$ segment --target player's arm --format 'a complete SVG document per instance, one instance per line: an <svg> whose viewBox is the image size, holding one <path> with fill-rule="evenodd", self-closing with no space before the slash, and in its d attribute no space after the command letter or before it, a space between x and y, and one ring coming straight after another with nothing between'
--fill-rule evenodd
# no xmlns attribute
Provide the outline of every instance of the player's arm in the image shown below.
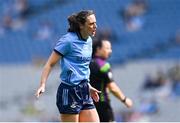
<svg viewBox="0 0 180 123"><path fill-rule="evenodd" d="M40 86L37 91L36 94L37 99L40 95L42 93L46 90L45 89L46 82L50 72L51 72L52 67L60 60L61 56L61 54L60 56L57 52L53 51L45 65L43 69L40 82Z"/></svg>
<svg viewBox="0 0 180 123"><path fill-rule="evenodd" d="M89 82L88 84L89 88L91 97L92 97L95 102L98 102L99 101L99 97L98 93L100 93L102 92L98 90L91 86Z"/></svg>
<svg viewBox="0 0 180 123"><path fill-rule="evenodd" d="M107 86L109 89L113 94L115 96L128 107L131 107L132 105L133 104L131 99L126 97L121 90L117 85L115 82L110 82L110 84L109 82Z"/></svg>

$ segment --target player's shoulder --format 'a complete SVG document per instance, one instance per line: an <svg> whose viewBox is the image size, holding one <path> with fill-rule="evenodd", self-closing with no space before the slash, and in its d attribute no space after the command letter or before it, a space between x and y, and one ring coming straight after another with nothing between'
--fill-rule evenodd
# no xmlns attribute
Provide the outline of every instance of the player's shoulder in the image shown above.
<svg viewBox="0 0 180 123"><path fill-rule="evenodd" d="M69 32L65 34L60 38L60 40L65 41L71 41L75 39L77 39L77 37L76 33L70 32Z"/></svg>
<svg viewBox="0 0 180 123"><path fill-rule="evenodd" d="M110 63L109 62L105 62L101 67L100 70L101 72L105 72L105 73L109 71L110 71L111 67Z"/></svg>
<svg viewBox="0 0 180 123"><path fill-rule="evenodd" d="M108 72L111 68L111 67L110 63L103 59L99 58L94 58L92 61L94 65L98 66L98 68L99 68L101 72Z"/></svg>

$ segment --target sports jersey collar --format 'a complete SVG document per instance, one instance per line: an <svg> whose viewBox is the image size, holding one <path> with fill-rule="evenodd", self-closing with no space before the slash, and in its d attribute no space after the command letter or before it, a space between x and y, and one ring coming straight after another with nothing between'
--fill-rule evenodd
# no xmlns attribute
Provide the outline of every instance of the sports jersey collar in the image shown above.
<svg viewBox="0 0 180 123"><path fill-rule="evenodd" d="M94 58L98 59L98 58L103 60L107 60L99 56L95 56Z"/></svg>
<svg viewBox="0 0 180 123"><path fill-rule="evenodd" d="M80 40L87 41L87 39L84 39L80 33L81 32L78 32L76 33L79 39Z"/></svg>

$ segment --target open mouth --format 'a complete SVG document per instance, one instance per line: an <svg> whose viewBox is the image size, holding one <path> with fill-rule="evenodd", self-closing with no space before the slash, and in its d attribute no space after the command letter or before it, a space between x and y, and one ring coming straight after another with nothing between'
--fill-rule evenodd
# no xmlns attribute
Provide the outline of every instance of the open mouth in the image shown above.
<svg viewBox="0 0 180 123"><path fill-rule="evenodd" d="M93 33L94 35L96 32L96 30L94 30Z"/></svg>

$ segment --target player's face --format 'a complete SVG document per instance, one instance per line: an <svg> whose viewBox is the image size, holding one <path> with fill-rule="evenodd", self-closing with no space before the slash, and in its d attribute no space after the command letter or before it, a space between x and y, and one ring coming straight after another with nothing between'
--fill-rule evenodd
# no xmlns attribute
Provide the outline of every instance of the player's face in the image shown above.
<svg viewBox="0 0 180 123"><path fill-rule="evenodd" d="M96 18L94 14L93 14L89 16L88 16L86 20L85 24L80 26L81 32L81 34L83 38L87 38L89 36L94 36L96 32L97 25L96 24Z"/></svg>
<svg viewBox="0 0 180 123"><path fill-rule="evenodd" d="M102 43L102 47L100 49L100 53L102 58L106 59L110 57L111 53L112 53L111 44L109 41L103 41Z"/></svg>

